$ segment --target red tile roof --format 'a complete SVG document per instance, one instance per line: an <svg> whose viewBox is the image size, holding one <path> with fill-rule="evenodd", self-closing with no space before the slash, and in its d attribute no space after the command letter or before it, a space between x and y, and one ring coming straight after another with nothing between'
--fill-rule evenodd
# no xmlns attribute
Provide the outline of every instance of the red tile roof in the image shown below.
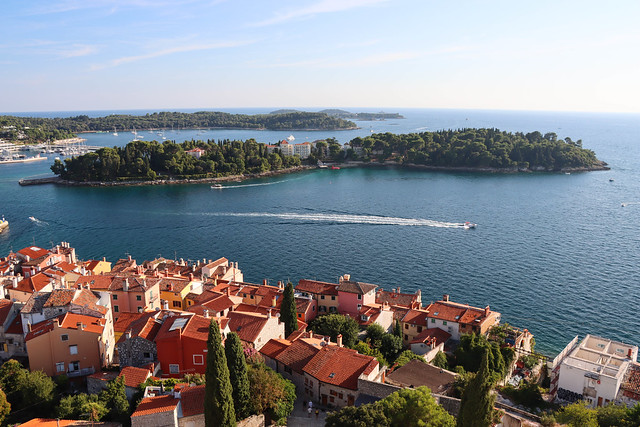
<svg viewBox="0 0 640 427"><path fill-rule="evenodd" d="M411 342L411 344L416 343L425 343L438 345L447 341L452 335L447 332L438 328L431 328L424 330L415 337Z"/></svg>
<svg viewBox="0 0 640 427"><path fill-rule="evenodd" d="M337 284L312 280L305 279L301 279L295 289L296 291L301 292L305 292L313 294L330 295L338 295L337 289L339 285Z"/></svg>
<svg viewBox="0 0 640 427"><path fill-rule="evenodd" d="M246 313L256 313L264 315L268 314L269 310L271 310L273 316L280 310L264 307L256 305L242 303L237 305L234 309L234 311Z"/></svg>
<svg viewBox="0 0 640 427"><path fill-rule="evenodd" d="M299 373L302 373L304 368L309 362L321 349L300 339L293 342L276 356L275 359L279 362Z"/></svg>
<svg viewBox="0 0 640 427"><path fill-rule="evenodd" d="M181 404L183 417L187 417L204 413L205 385L201 385L199 386L187 387L181 391Z"/></svg>
<svg viewBox="0 0 640 427"><path fill-rule="evenodd" d="M50 252L47 250L36 246L32 246L30 247L26 247L18 251L17 252L17 253L29 258L32 259L38 258L46 255Z"/></svg>
<svg viewBox="0 0 640 427"><path fill-rule="evenodd" d="M376 289L378 286L376 285L360 282L343 280L337 288L339 292L344 292L364 295L372 290Z"/></svg>
<svg viewBox="0 0 640 427"><path fill-rule="evenodd" d="M91 275L87 276L83 276L79 277L76 281L76 285L79 286L85 287L89 285L91 289L108 290L109 289L114 278L113 276L101 275Z"/></svg>
<svg viewBox="0 0 640 427"><path fill-rule="evenodd" d="M183 291L183 289L191 282L187 279L169 278L160 278L159 282L160 290L162 291L179 293Z"/></svg>
<svg viewBox="0 0 640 427"><path fill-rule="evenodd" d="M51 283L53 279L42 273L38 273L34 275L24 279L20 281L15 289L19 291L30 293L36 292L41 290Z"/></svg>
<svg viewBox="0 0 640 427"><path fill-rule="evenodd" d="M134 321L138 320L142 317L146 315L145 313L135 313L123 312L119 314L119 318L115 321L113 326L114 332L118 332L123 333L127 330Z"/></svg>
<svg viewBox="0 0 640 427"><path fill-rule="evenodd" d="M132 322L119 339L117 343L123 343L127 338L127 332L131 331L131 338L138 337L151 341L154 340L161 326L161 322L157 320L153 317L159 313L157 312L148 312L143 314L139 319Z"/></svg>
<svg viewBox="0 0 640 427"><path fill-rule="evenodd" d="M208 338L209 328L211 322L211 318L207 318L197 315L193 315L183 330L183 336L186 337L206 342Z"/></svg>
<svg viewBox="0 0 640 427"><path fill-rule="evenodd" d="M267 317L262 314L233 311L228 314L229 322L229 328L231 332L236 332L241 340L247 342L251 343L255 342L265 326L267 322Z"/></svg>
<svg viewBox="0 0 640 427"><path fill-rule="evenodd" d="M148 369L139 368L131 366L126 366L128 367L123 368L118 376L119 377L124 376L125 380L125 387L136 388L146 380L151 374Z"/></svg>
<svg viewBox="0 0 640 427"><path fill-rule="evenodd" d="M164 395L162 396L148 397L143 399L138 406L135 411L131 416L132 418L138 416L175 411L180 400L175 398L171 395Z"/></svg>
<svg viewBox="0 0 640 427"><path fill-rule="evenodd" d="M292 344L290 341L283 339L270 339L260 350L259 352L268 357L274 359L287 348Z"/></svg>
<svg viewBox="0 0 640 427"><path fill-rule="evenodd" d="M314 377L321 382L326 383L353 390L357 390L357 379L363 373L371 373L378 364L377 360L371 356L361 355L354 350L336 346L325 346L304 366L303 371Z"/></svg>
<svg viewBox="0 0 640 427"><path fill-rule="evenodd" d="M4 325L10 313L13 306L13 303L10 301L5 299L1 299L3 300L0 300L0 326Z"/></svg>
<svg viewBox="0 0 640 427"><path fill-rule="evenodd" d="M408 311L404 317L402 318L402 322L408 323L410 324L426 326L427 324L427 320L429 313L427 310L421 310L413 309Z"/></svg>
<svg viewBox="0 0 640 427"><path fill-rule="evenodd" d="M60 328L69 329L79 329L79 324L83 326L83 331L90 333L102 334L105 325L105 321L103 318L99 318L67 312L55 318L32 325L32 330L25 336L25 342L43 335L54 329L54 322L59 322Z"/></svg>
<svg viewBox="0 0 640 427"><path fill-rule="evenodd" d="M72 289L55 289L50 293L48 298L42 307L57 307L64 306L69 304L73 301L75 294L76 290Z"/></svg>
<svg viewBox="0 0 640 427"><path fill-rule="evenodd" d="M35 418L19 425L22 427L63 427L77 425L82 422L75 420L53 419L39 418Z"/></svg>
<svg viewBox="0 0 640 427"><path fill-rule="evenodd" d="M438 319L448 321L466 324L476 324L485 319L485 310L480 308L474 307L464 304L455 303L450 301L439 301L429 305L426 309L429 311L429 317Z"/></svg>
<svg viewBox="0 0 640 427"><path fill-rule="evenodd" d="M16 315L9 326L6 328L5 333L14 334L18 334L23 335L23 332L22 319L20 315Z"/></svg>
<svg viewBox="0 0 640 427"><path fill-rule="evenodd" d="M415 294L400 293L395 291L388 291L381 289L377 289L376 295L375 302L381 304L385 302L391 305L396 305L411 308L413 302L417 301L417 295Z"/></svg>

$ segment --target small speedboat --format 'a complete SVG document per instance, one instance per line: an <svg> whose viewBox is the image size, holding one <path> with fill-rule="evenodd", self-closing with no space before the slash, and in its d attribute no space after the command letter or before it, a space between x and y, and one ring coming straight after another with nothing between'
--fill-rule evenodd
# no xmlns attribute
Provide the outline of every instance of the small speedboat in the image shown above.
<svg viewBox="0 0 640 427"><path fill-rule="evenodd" d="M614 182L614 180L615 179L611 178L610 177L609 182Z"/></svg>
<svg viewBox="0 0 640 427"><path fill-rule="evenodd" d="M219 190L223 189L223 186L220 184L215 184L211 186L211 189L219 189Z"/></svg>
<svg viewBox="0 0 640 427"><path fill-rule="evenodd" d="M331 169L334 170L340 170L340 167L336 166L331 166Z"/></svg>
<svg viewBox="0 0 640 427"><path fill-rule="evenodd" d="M475 229L477 226L477 224L469 222L465 222L463 225L464 228L467 229Z"/></svg>

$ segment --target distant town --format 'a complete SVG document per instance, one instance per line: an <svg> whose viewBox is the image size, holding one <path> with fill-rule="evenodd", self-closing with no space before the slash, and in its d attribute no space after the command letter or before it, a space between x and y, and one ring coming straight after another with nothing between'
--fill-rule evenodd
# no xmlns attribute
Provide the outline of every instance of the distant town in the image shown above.
<svg viewBox="0 0 640 427"><path fill-rule="evenodd" d="M0 257L0 357L5 362L0 371L0 382L13 409L7 420L36 426L74 413L63 409L80 393L95 411L77 415L95 421L101 418L135 426L159 425L192 426L205 425L205 386L201 383L207 369L207 343L212 320L219 325L223 344L230 334L239 337L247 362L270 369L296 388L285 411L261 407L238 425L263 425L270 422L326 422L331 426L346 416L338 410L350 406L368 408L404 389L411 390L426 386L447 417L463 416L466 387L484 372L481 361L485 359L495 382L494 406L503 425L548 425L550 417L567 418L566 406L578 405L587 412L614 405L624 411L640 407L640 370L638 347L587 333L570 341L564 350L552 358L536 352L534 334L523 325L514 326L502 322L500 313L490 306L478 307L445 294L435 301L425 301L421 292L403 293L400 286L388 290L343 274L335 284L302 278L292 291L294 311L287 302L290 283L246 283L239 264L225 258L190 261L160 258L139 263L130 256L113 263L104 259L81 260L69 243L63 242L48 249L33 245ZM32 403L50 410L26 411L7 389L19 368L55 379L59 397L48 396ZM124 420L108 407L102 415L96 408L117 380L123 382L129 406ZM29 420L35 414L51 416Z"/></svg>

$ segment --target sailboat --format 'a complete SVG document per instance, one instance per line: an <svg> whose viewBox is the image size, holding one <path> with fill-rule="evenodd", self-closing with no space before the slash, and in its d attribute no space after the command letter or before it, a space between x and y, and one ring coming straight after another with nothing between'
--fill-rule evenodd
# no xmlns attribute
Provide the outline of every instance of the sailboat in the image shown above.
<svg viewBox="0 0 640 427"><path fill-rule="evenodd" d="M115 125L114 128L113 136L118 136L118 134Z"/></svg>

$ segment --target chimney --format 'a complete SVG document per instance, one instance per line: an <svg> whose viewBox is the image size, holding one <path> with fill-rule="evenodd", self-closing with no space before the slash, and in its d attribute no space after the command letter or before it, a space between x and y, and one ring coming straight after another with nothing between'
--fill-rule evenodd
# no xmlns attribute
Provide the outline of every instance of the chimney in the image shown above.
<svg viewBox="0 0 640 427"><path fill-rule="evenodd" d="M267 286L267 279L263 279L263 286Z"/></svg>
<svg viewBox="0 0 640 427"><path fill-rule="evenodd" d="M443 300L444 302L448 302L449 300L449 296L448 294L444 294L443 296Z"/></svg>
<svg viewBox="0 0 640 427"><path fill-rule="evenodd" d="M400 294L401 293L401 289L399 285L397 288L397 293Z"/></svg>
<svg viewBox="0 0 640 427"><path fill-rule="evenodd" d="M229 285L228 287L227 285L226 292L227 297L229 297L231 294Z"/></svg>
<svg viewBox="0 0 640 427"><path fill-rule="evenodd" d="M416 296L415 301L419 303L421 303L421 290L417 290L415 294Z"/></svg>
<svg viewBox="0 0 640 427"><path fill-rule="evenodd" d="M84 326L81 322L77 322L77 328L79 331L83 331L84 330Z"/></svg>
<svg viewBox="0 0 640 427"><path fill-rule="evenodd" d="M203 311L203 315L205 318L209 318L209 311L208 309L204 309Z"/></svg>
<svg viewBox="0 0 640 427"><path fill-rule="evenodd" d="M89 290L90 290L90 285L88 282L86 285L86 289Z"/></svg>
<svg viewBox="0 0 640 427"><path fill-rule="evenodd" d="M632 350L630 347L628 350L627 358L631 359L632 357Z"/></svg>
<svg viewBox="0 0 640 427"><path fill-rule="evenodd" d="M272 316L272 312L270 308L267 313L267 318L271 318Z"/></svg>
<svg viewBox="0 0 640 427"><path fill-rule="evenodd" d="M132 260L132 256L130 255L128 255L128 260L131 261Z"/></svg>
<svg viewBox="0 0 640 427"><path fill-rule="evenodd" d="M343 276L345 281L350 281L350 274L344 274ZM399 292L399 287L398 290Z"/></svg>
<svg viewBox="0 0 640 427"><path fill-rule="evenodd" d="M205 258L204 257L202 261L204 262L202 263L206 265L207 263L207 259Z"/></svg>
<svg viewBox="0 0 640 427"><path fill-rule="evenodd" d="M103 257L102 261L105 262L106 262L106 257Z"/></svg>
<svg viewBox="0 0 640 427"><path fill-rule="evenodd" d="M278 288L283 289L284 289L284 282L282 281L278 281Z"/></svg>
<svg viewBox="0 0 640 427"><path fill-rule="evenodd" d="M27 324L27 328L30 333L32 330L32 325L30 321L28 321Z"/></svg>
<svg viewBox="0 0 640 427"><path fill-rule="evenodd" d="M272 299L272 307L276 307L277 301L277 300L276 296L273 296Z"/></svg>
<svg viewBox="0 0 640 427"><path fill-rule="evenodd" d="M194 276L193 273L189 273L189 280L192 281L194 280Z"/></svg>
<svg viewBox="0 0 640 427"><path fill-rule="evenodd" d="M489 316L490 308L490 307L491 306L487 305L484 310L484 316L487 317Z"/></svg>
<svg viewBox="0 0 640 427"><path fill-rule="evenodd" d="M128 292L129 288L129 279L127 278L125 278L123 284L123 290L126 292Z"/></svg>
<svg viewBox="0 0 640 427"><path fill-rule="evenodd" d="M338 334L337 339L337 345L338 347L342 347L342 338L343 338L342 334Z"/></svg>
<svg viewBox="0 0 640 427"><path fill-rule="evenodd" d="M164 310L168 310L169 308L168 301L163 301L163 308Z"/></svg>
<svg viewBox="0 0 640 427"><path fill-rule="evenodd" d="M12 282L12 286L13 288L17 288L18 282L18 277L16 276L14 276L11 278Z"/></svg>
<svg viewBox="0 0 640 427"><path fill-rule="evenodd" d="M309 333L308 334L310 339L313 338L313 331L311 330L307 332Z"/></svg>

